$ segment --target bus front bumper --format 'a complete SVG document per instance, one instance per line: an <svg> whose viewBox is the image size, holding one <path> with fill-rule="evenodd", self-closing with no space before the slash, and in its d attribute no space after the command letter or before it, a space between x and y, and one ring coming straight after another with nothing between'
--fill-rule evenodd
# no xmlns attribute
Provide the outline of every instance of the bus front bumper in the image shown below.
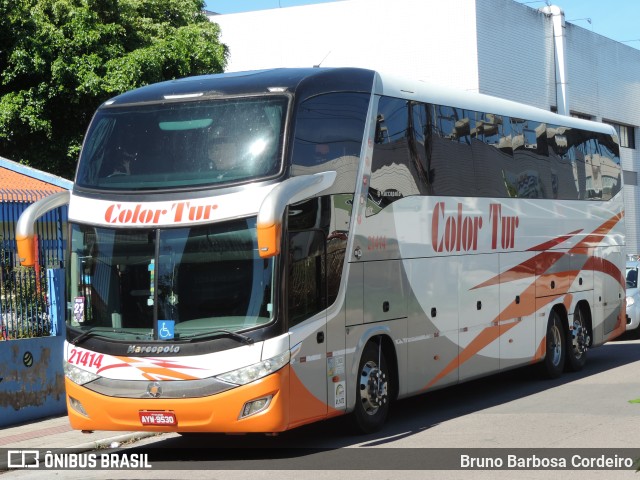
<svg viewBox="0 0 640 480"><path fill-rule="evenodd" d="M286 430L289 422L288 415L289 364L278 371L257 381L213 395L196 398L123 398L103 395L78 385L67 378L65 380L68 414L72 428L82 430L141 431L174 432L217 432L221 433L280 432ZM267 406L257 413L244 416L250 409L253 401L258 407L263 399L267 399Z"/></svg>

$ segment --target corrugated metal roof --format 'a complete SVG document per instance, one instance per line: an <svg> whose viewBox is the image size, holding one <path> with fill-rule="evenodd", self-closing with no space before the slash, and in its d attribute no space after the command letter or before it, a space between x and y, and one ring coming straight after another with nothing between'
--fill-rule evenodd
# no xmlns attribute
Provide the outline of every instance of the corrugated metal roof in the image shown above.
<svg viewBox="0 0 640 480"><path fill-rule="evenodd" d="M41 198L57 192L64 191L65 188L55 185L12 170L6 167L0 166L0 201L5 202L34 202Z"/></svg>

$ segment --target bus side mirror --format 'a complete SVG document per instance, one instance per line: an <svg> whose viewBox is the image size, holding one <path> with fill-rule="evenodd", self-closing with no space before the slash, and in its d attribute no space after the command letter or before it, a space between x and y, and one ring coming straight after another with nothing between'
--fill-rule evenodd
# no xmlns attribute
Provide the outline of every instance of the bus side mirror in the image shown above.
<svg viewBox="0 0 640 480"><path fill-rule="evenodd" d="M36 220L46 213L54 209L69 203L70 191L63 191L43 198L27 207L20 217L16 225L16 235L18 255L19 260L22 266L31 267L35 265L36 252L34 228Z"/></svg>
<svg viewBox="0 0 640 480"><path fill-rule="evenodd" d="M311 197L331 187L335 181L337 174L334 170L310 175L292 177L277 185L267 194L260 207L257 220L257 237L259 254L261 258L269 258L279 254L281 249L282 231L282 224L284 220L284 213L287 206Z"/></svg>

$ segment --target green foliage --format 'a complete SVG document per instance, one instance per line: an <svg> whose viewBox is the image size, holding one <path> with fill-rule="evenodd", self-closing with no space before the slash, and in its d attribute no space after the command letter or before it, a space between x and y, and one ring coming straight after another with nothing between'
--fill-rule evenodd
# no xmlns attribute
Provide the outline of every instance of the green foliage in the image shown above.
<svg viewBox="0 0 640 480"><path fill-rule="evenodd" d="M219 28L201 13L204 4L203 0L0 0L0 155L67 178L72 178L83 136L93 113L100 104L112 96L143 85L186 76L222 72L227 62L227 47L219 42Z"/></svg>

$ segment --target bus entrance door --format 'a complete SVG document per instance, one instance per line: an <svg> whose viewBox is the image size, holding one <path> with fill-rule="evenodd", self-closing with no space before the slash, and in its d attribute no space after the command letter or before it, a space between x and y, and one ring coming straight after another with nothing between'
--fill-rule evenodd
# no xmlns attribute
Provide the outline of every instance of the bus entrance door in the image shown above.
<svg viewBox="0 0 640 480"><path fill-rule="evenodd" d="M291 336L292 354L290 388L290 427L327 417L327 407L326 316L326 246L324 232L315 229L289 233L286 281L289 331Z"/></svg>

